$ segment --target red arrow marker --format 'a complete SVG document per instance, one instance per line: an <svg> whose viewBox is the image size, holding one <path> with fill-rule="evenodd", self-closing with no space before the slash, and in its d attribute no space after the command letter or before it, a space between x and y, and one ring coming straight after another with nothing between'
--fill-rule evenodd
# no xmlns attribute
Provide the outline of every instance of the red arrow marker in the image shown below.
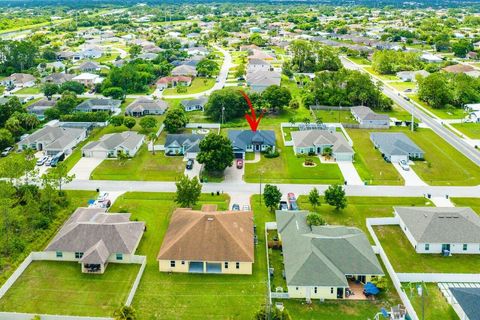
<svg viewBox="0 0 480 320"><path fill-rule="evenodd" d="M256 114L251 102L249 98L245 92L244 91L240 91L243 96L245 99L250 109L251 114L245 114L245 117L252 131L257 131L258 126L262 117L264 113L262 112L257 120L256 115Z"/></svg>

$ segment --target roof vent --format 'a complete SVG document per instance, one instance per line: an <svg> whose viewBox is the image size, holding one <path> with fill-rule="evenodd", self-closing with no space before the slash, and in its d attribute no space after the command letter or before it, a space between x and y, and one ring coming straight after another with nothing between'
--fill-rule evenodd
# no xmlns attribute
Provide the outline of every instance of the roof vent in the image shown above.
<svg viewBox="0 0 480 320"><path fill-rule="evenodd" d="M208 221L212 221L215 219L212 217L208 217L207 219Z"/></svg>

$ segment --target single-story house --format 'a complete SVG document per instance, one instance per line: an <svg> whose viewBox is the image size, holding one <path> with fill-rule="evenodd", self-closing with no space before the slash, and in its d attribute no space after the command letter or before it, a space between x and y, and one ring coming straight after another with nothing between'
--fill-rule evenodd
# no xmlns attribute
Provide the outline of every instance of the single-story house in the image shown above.
<svg viewBox="0 0 480 320"><path fill-rule="evenodd" d="M188 76L193 77L197 76L197 72L196 67L188 65L183 64L174 68L171 72L172 76Z"/></svg>
<svg viewBox="0 0 480 320"><path fill-rule="evenodd" d="M144 143L145 136L134 131L124 131L126 132L107 134L101 137L100 140L90 142L82 148L82 153L84 157L103 158L116 158L121 153L126 155L129 157L133 157Z"/></svg>
<svg viewBox="0 0 480 320"><path fill-rule="evenodd" d="M190 100L182 100L181 103L185 111L189 112L190 111L204 111L205 104L208 102L208 98L204 96L202 97Z"/></svg>
<svg viewBox="0 0 480 320"><path fill-rule="evenodd" d="M452 299L451 304L453 308L457 314L460 320L480 320L480 288L466 287L461 288L459 287L448 287L451 294Z"/></svg>
<svg viewBox="0 0 480 320"><path fill-rule="evenodd" d="M205 47L192 47L185 49L188 55L191 56L201 55L202 56L206 56L210 53L209 52Z"/></svg>
<svg viewBox="0 0 480 320"><path fill-rule="evenodd" d="M203 205L201 212L187 208L180 208L175 210L171 218L170 223L157 258L160 272L202 273L225 274L252 274L252 267L254 260L254 234L253 211L217 211L216 205Z"/></svg>
<svg viewBox="0 0 480 320"><path fill-rule="evenodd" d="M136 57L137 59L141 59L149 61L156 59L158 55L157 53L147 52L141 54Z"/></svg>
<svg viewBox="0 0 480 320"><path fill-rule="evenodd" d="M281 82L281 74L275 71L257 71L253 72L247 73L246 78L246 82L253 92L262 92L270 86L275 85L279 86Z"/></svg>
<svg viewBox="0 0 480 320"><path fill-rule="evenodd" d="M186 86L190 86L192 81L192 77L181 76L177 76L175 77L163 77L159 79L156 83L157 88L161 90L165 89L169 87L175 87L178 85Z"/></svg>
<svg viewBox="0 0 480 320"><path fill-rule="evenodd" d="M127 106L125 112L126 115L137 117L141 116L150 115L163 115L168 108L168 103L163 100L155 100L147 98L138 98Z"/></svg>
<svg viewBox="0 0 480 320"><path fill-rule="evenodd" d="M83 63L77 68L82 72L97 72L101 70L101 66L98 63L90 61L87 61Z"/></svg>
<svg viewBox="0 0 480 320"><path fill-rule="evenodd" d="M309 212L303 211L276 211L276 217L278 234L282 245L284 264L284 272L290 298L313 299L343 299L348 297L349 288L357 282L365 284L375 278L385 276L382 268L365 234L359 228L342 226L309 226L305 220Z"/></svg>
<svg viewBox="0 0 480 320"><path fill-rule="evenodd" d="M76 75L64 73L53 73L43 78L42 81L46 83L51 83L55 84L60 85L66 82L71 81L72 81L75 76Z"/></svg>
<svg viewBox="0 0 480 320"><path fill-rule="evenodd" d="M69 261L78 261L81 265L81 269L83 273L88 273L103 274L108 263L131 263L135 252L138 246L145 229L145 223L140 221L130 221L130 213L107 213L105 208L78 208L66 222L45 250L52 260Z"/></svg>
<svg viewBox="0 0 480 320"><path fill-rule="evenodd" d="M276 142L275 133L273 130L259 130L255 131L247 130L229 130L228 137L232 143L233 151L236 158L243 159L245 158L245 152L254 152L267 151L268 148L272 148L274 151Z"/></svg>
<svg viewBox="0 0 480 320"><path fill-rule="evenodd" d="M31 87L35 85L35 78L33 75L24 73L13 73L8 77L4 78L1 82L2 85L7 87L11 86L16 88L20 88Z"/></svg>
<svg viewBox="0 0 480 320"><path fill-rule="evenodd" d="M122 101L113 99L94 98L90 99L84 101L78 105L75 109L75 111L82 112L91 112L104 111L112 113L116 113L120 108Z"/></svg>
<svg viewBox="0 0 480 320"><path fill-rule="evenodd" d="M423 53L420 58L421 60L426 62L429 63L439 63L443 62L443 59L440 57L436 55L429 53Z"/></svg>
<svg viewBox="0 0 480 320"><path fill-rule="evenodd" d="M445 252L456 254L480 254L480 217L470 208L464 207L394 207L394 213L400 222L400 227L417 253L431 253L436 254Z"/></svg>
<svg viewBox="0 0 480 320"><path fill-rule="evenodd" d="M427 71L423 70L419 70L417 71L405 71L397 72L396 75L398 77L403 81L406 82L416 82L416 78L418 75L423 77L427 77L430 73Z"/></svg>
<svg viewBox="0 0 480 320"><path fill-rule="evenodd" d="M387 162L399 162L403 160L408 161L409 159L413 160L418 159L424 159L425 152L412 141L404 133L370 132L370 138L376 148L379 149L382 155Z"/></svg>
<svg viewBox="0 0 480 320"><path fill-rule="evenodd" d="M103 78L96 74L88 73L81 73L73 78L72 80L82 84L87 87L91 87L95 86L95 85L103 82L104 78Z"/></svg>
<svg viewBox="0 0 480 320"><path fill-rule="evenodd" d="M52 99L48 100L47 98L42 98L42 99L33 103L27 107L27 112L36 115L38 119L43 120L45 119L45 114L44 116L45 111L55 106L56 102L56 100Z"/></svg>
<svg viewBox="0 0 480 320"><path fill-rule="evenodd" d="M316 154L323 155L328 148L331 148L333 158L337 161L353 161L354 151L342 133L338 132L331 132L327 130L305 130L303 131L292 131L291 134L293 142L293 146L295 155L302 154Z"/></svg>
<svg viewBox="0 0 480 320"><path fill-rule="evenodd" d="M67 155L70 154L75 146L86 138L86 129L69 128L65 128L54 126L46 126L36 131L17 143L18 147L18 150L24 150L28 148L39 151L43 151L48 155L52 156L62 152Z"/></svg>
<svg viewBox="0 0 480 320"><path fill-rule="evenodd" d="M358 121L360 125L365 126L380 126L388 128L390 124L390 119L388 115L379 114L372 111L369 107L361 106L351 107L351 112L356 121Z"/></svg>
<svg viewBox="0 0 480 320"><path fill-rule="evenodd" d="M476 70L472 66L464 64L456 64L454 65L447 66L441 69L446 72L458 74L459 73L468 73Z"/></svg>
<svg viewBox="0 0 480 320"><path fill-rule="evenodd" d="M258 71L270 71L273 69L272 68L271 64L262 59L253 58L248 60L247 71L248 73Z"/></svg>
<svg viewBox="0 0 480 320"><path fill-rule="evenodd" d="M201 151L199 146L200 142L205 136L200 134L167 134L165 145L165 155L185 155L186 158L192 159L196 158L197 153Z"/></svg>

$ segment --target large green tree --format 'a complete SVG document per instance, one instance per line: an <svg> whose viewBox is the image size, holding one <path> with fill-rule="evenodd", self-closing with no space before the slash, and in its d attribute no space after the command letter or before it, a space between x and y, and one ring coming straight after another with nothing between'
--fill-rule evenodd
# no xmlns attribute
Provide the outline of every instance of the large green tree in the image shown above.
<svg viewBox="0 0 480 320"><path fill-rule="evenodd" d="M332 206L334 206L336 210L344 209L347 205L347 201L345 191L343 187L339 185L331 185L325 191L324 196L325 202Z"/></svg>
<svg viewBox="0 0 480 320"><path fill-rule="evenodd" d="M280 202L282 195L282 194L277 186L273 185L267 184L264 188L263 196L266 207L267 207L273 212L278 206Z"/></svg>
<svg viewBox="0 0 480 320"><path fill-rule="evenodd" d="M292 96L288 88L275 85L273 85L266 88L262 93L262 97L268 105L272 111L280 110L289 105Z"/></svg>
<svg viewBox="0 0 480 320"><path fill-rule="evenodd" d="M210 133L201 141L199 146L200 150L196 158L199 163L204 164L204 167L207 172L223 172L226 168L231 166L234 159L233 150L231 142L228 138L218 134Z"/></svg>
<svg viewBox="0 0 480 320"><path fill-rule="evenodd" d="M248 106L244 98L238 90L230 88L224 88L216 91L211 94L207 103L205 107L205 114L214 120L219 122L223 120L226 122L244 116L245 112L248 110ZM221 118L223 113L223 119Z"/></svg>
<svg viewBox="0 0 480 320"><path fill-rule="evenodd" d="M183 175L181 179L175 184L177 189L175 197L175 201L180 207L185 208L193 208L198 201L201 194L202 186L199 181L197 177L193 177L191 180L187 175Z"/></svg>
<svg viewBox="0 0 480 320"><path fill-rule="evenodd" d="M183 128L188 124L189 120L187 115L185 111L181 108L172 108L167 111L166 116L164 122L165 129L170 133L174 133L178 132L181 128Z"/></svg>
<svg viewBox="0 0 480 320"><path fill-rule="evenodd" d="M210 77L214 75L219 71L219 67L218 63L213 60L207 59L209 58L204 58L197 64L196 69L198 73L198 75L208 77Z"/></svg>

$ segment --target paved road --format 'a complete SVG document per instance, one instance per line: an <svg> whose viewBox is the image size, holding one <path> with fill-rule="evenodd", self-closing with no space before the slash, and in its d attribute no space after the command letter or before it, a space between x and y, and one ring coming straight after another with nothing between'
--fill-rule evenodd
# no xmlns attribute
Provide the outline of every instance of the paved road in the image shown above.
<svg viewBox="0 0 480 320"><path fill-rule="evenodd" d="M417 107L411 102L398 95L398 91L391 88L379 78L372 76L375 79L383 83L383 91L386 96L390 97L393 101L406 110L414 115L418 119L419 119L431 128L435 133L441 137L476 164L480 167L480 151L477 150L448 129L444 127L441 121L435 120ZM360 67L351 61L341 56L341 60L345 68L349 69L365 71Z"/></svg>

